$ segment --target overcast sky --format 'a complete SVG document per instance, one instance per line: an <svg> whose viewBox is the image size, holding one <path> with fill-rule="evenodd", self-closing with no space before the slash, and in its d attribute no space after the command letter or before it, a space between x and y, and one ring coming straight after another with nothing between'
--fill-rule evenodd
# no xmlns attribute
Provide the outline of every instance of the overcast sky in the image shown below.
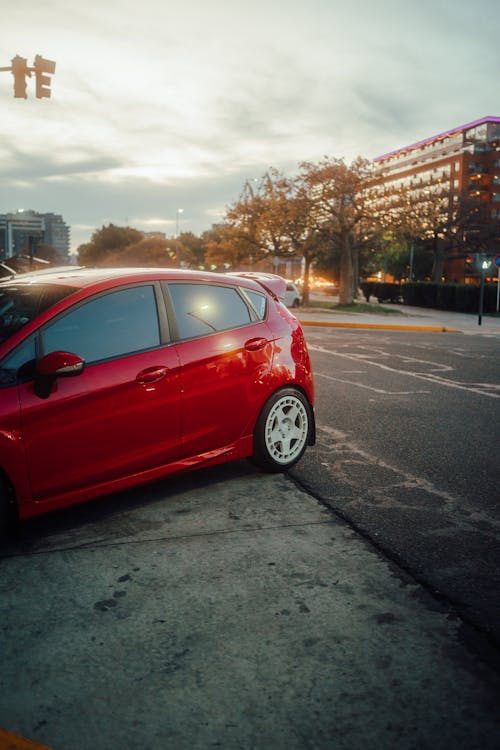
<svg viewBox="0 0 500 750"><path fill-rule="evenodd" d="M271 165L292 175L301 161L317 161L326 155L351 160L357 156L373 157L487 115L500 116L500 2L496 0L176 0L15 0L2 14L1 68L19 53L31 66L36 53L57 62L50 99L35 99L35 80L28 80L28 99L14 99L12 74L1 71L0 214L21 208L62 214L72 231L72 249L89 239L94 230L110 222L174 235L178 215L181 231L200 233L222 218L228 205L237 198L246 179L260 178Z"/></svg>

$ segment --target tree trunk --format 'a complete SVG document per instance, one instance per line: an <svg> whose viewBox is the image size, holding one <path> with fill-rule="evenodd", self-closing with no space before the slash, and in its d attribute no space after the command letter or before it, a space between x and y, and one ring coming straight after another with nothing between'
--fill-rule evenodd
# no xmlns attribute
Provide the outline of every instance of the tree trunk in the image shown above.
<svg viewBox="0 0 500 750"><path fill-rule="evenodd" d="M352 303L354 298L353 294L354 272L352 258L352 253L350 237L347 231L343 239L340 261L340 277L339 300L339 305L348 305Z"/></svg>
<svg viewBox="0 0 500 750"><path fill-rule="evenodd" d="M444 271L444 265L445 255L443 243L438 238L434 238L433 243L433 265L431 277L431 281L435 283L441 283Z"/></svg>

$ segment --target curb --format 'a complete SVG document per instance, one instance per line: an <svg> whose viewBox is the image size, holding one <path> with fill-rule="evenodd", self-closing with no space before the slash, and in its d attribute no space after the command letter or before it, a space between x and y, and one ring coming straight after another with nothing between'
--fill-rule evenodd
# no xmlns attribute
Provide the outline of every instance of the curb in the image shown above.
<svg viewBox="0 0 500 750"><path fill-rule="evenodd" d="M19 735L10 732L0 727L0 750L52 750L48 746L39 744Z"/></svg>
<svg viewBox="0 0 500 750"><path fill-rule="evenodd" d="M338 328L368 329L385 330L419 331L422 332L446 332L461 333L461 329L450 328L442 326L425 326L389 324L367 323L340 322L324 321L317 321L303 320L299 319L301 326L314 326Z"/></svg>

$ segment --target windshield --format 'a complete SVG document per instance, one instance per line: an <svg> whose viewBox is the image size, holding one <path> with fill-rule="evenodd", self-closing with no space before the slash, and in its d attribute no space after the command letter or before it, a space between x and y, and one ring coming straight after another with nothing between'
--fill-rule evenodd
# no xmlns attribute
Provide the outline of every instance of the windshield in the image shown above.
<svg viewBox="0 0 500 750"><path fill-rule="evenodd" d="M73 288L56 285L43 285L39 284L21 285L10 284L0 287L0 343L5 341L16 332L46 310L75 291Z"/></svg>

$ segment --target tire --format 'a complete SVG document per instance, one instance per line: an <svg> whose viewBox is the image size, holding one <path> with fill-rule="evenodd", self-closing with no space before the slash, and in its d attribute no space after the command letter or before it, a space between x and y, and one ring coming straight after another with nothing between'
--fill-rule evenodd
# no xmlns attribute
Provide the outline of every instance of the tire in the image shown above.
<svg viewBox="0 0 500 750"><path fill-rule="evenodd" d="M295 298L292 305L293 308L298 308L300 305L300 301L296 298Z"/></svg>
<svg viewBox="0 0 500 750"><path fill-rule="evenodd" d="M299 461L308 445L313 424L313 418L311 406L305 396L299 391L293 388L285 388L273 394L266 403L257 421L254 432L254 453L251 460L262 469L274 472L285 471Z"/></svg>

